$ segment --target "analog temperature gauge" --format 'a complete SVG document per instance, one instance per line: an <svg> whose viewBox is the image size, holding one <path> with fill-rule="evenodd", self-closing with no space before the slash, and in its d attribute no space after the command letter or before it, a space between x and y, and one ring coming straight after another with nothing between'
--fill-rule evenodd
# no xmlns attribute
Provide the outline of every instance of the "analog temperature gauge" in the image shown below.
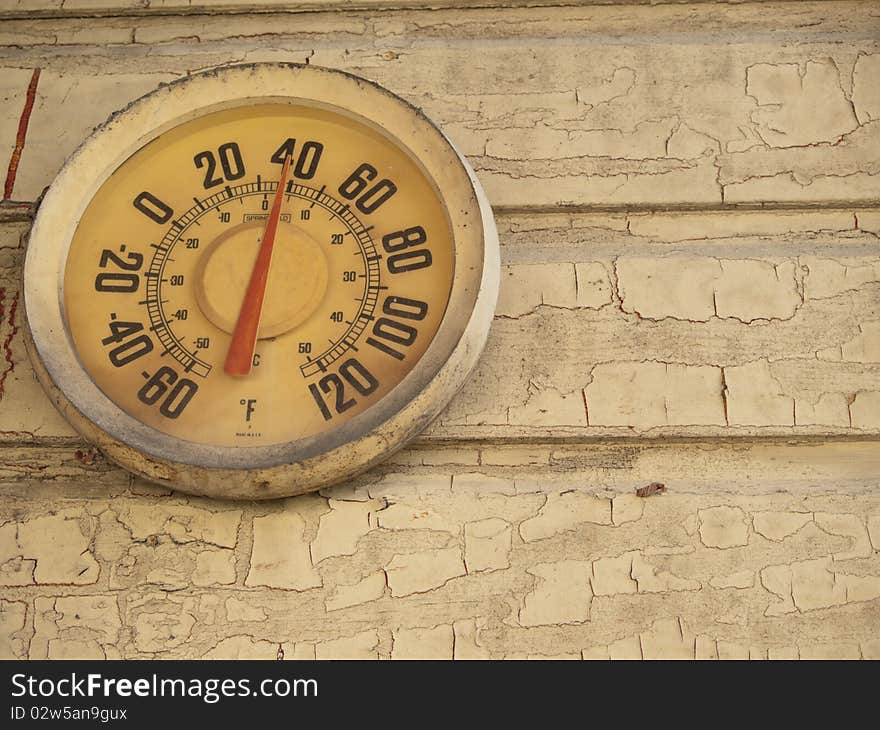
<svg viewBox="0 0 880 730"><path fill-rule="evenodd" d="M72 424L116 461L134 472L187 491L218 496L267 498L311 491L357 473L406 443L436 417L470 372L485 340L497 292L497 239L489 205L468 164L423 114L383 89L345 73L301 66L270 64L233 67L180 80L139 100L100 127L67 162L42 203L31 234L24 275L30 351L42 383Z"/></svg>

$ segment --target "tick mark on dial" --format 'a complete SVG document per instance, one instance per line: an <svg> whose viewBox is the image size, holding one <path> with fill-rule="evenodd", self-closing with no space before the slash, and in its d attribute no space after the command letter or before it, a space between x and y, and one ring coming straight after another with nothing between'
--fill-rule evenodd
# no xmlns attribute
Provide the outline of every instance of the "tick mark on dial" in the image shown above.
<svg viewBox="0 0 880 730"><path fill-rule="evenodd" d="M325 188L326 190L326 185L322 185L320 189L319 189L315 198L309 207L310 209L313 208L317 201L324 192Z"/></svg>

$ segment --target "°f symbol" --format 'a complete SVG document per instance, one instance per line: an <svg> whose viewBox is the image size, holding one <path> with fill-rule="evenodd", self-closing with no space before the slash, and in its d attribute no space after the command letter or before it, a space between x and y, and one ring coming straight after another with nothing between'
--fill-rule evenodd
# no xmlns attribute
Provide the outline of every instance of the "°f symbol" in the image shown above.
<svg viewBox="0 0 880 730"><path fill-rule="evenodd" d="M257 401L256 399L240 399L240 405L245 406L246 411L245 416L246 422L250 422L252 416L255 411L255 405Z"/></svg>

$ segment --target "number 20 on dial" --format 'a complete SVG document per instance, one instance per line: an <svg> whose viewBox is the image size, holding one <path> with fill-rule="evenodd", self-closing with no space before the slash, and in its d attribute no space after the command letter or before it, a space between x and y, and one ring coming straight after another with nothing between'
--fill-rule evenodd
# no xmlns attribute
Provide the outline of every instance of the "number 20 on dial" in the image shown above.
<svg viewBox="0 0 880 730"><path fill-rule="evenodd" d="M348 74L304 66L267 64L233 67L180 80L139 100L98 129L64 166L44 199L33 227L25 267L25 300L31 356L41 382L70 422L118 463L139 474L187 491L223 497L277 497L313 490L356 474L403 445L436 417L472 369L485 340L498 291L497 235L488 202L467 163L423 114L383 89Z"/></svg>

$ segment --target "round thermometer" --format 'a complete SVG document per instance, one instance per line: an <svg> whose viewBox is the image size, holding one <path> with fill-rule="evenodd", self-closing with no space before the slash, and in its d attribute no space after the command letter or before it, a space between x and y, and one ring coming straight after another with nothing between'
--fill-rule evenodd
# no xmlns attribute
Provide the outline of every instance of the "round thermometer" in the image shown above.
<svg viewBox="0 0 880 730"><path fill-rule="evenodd" d="M485 342L498 290L497 236L489 204L466 160L420 111L373 83L340 72L299 65L261 64L226 68L181 79L138 100L99 127L67 162L42 201L31 232L23 275L30 353L41 383L73 426L119 464L142 476L189 492L224 497L270 498L314 490L355 474L401 447L439 414L472 369Z"/></svg>

